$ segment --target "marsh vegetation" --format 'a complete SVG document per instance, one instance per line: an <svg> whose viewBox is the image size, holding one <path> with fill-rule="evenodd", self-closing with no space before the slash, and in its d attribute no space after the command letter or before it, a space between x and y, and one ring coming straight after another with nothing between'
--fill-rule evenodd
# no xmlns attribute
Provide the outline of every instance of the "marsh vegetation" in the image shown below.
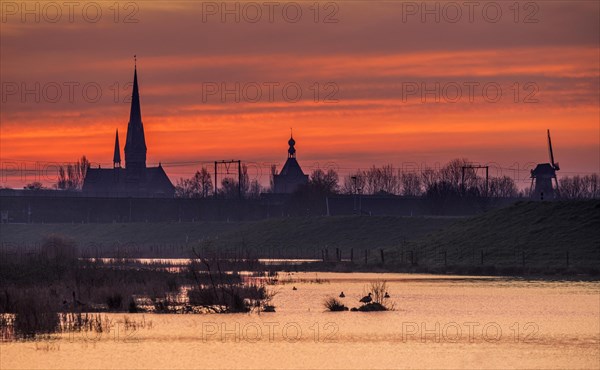
<svg viewBox="0 0 600 370"><path fill-rule="evenodd" d="M352 307L349 311L360 311L364 312L379 311L384 311L395 310L395 303L391 302L389 293L388 292L388 285L386 281L372 281L363 289L364 295L358 302L362 304L358 307ZM322 305L329 311L347 311L350 309L341 300L347 297L341 293L340 299L333 297L326 298Z"/></svg>
<svg viewBox="0 0 600 370"><path fill-rule="evenodd" d="M261 271L263 266L253 259L235 260L221 260L218 255L209 253L197 253L186 265L174 267L162 262L150 263L120 259L80 259L75 241L57 235L45 237L38 252L21 253L17 250L5 250L0 262L0 329L2 337L25 339L47 334L84 328L102 331L103 325L101 317L93 314L103 312L155 313L246 312L253 310L273 310L271 300L274 294L266 286L276 278L276 274Z"/></svg>

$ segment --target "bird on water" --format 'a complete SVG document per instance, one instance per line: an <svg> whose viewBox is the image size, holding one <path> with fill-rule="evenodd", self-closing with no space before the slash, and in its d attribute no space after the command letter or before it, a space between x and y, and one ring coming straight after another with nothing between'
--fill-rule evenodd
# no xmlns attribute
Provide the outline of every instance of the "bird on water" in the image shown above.
<svg viewBox="0 0 600 370"><path fill-rule="evenodd" d="M343 291L342 291L339 296L341 298L345 298L345 295Z"/></svg>
<svg viewBox="0 0 600 370"><path fill-rule="evenodd" d="M360 299L360 302L365 303L370 303L372 300L372 296L371 298L372 294L370 292L368 295L363 297L363 298Z"/></svg>

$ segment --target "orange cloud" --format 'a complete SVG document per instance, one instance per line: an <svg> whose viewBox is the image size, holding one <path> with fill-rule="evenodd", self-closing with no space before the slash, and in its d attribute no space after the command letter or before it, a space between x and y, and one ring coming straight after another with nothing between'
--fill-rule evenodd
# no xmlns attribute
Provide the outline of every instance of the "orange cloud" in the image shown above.
<svg viewBox="0 0 600 370"><path fill-rule="evenodd" d="M391 163L401 168L404 163L433 164L464 156L481 163L495 162L507 166L546 161L545 130L550 127L563 173L599 172L599 90L598 5L587 2L548 2L541 4L540 23L516 24L508 18L497 24L482 22L456 24L401 22L401 6L391 2L341 2L338 24L273 22L224 24L218 21L202 23L200 9L192 3L140 2L138 24L115 23L107 18L95 25L87 22L26 24L13 19L1 25L2 69L0 160L4 165L75 161L83 153L96 165L111 166L114 132L118 127L123 144L130 110L127 102L132 74L132 54L138 53L142 114L146 132L149 164L162 162L171 178L188 177L199 167L215 160L236 158L255 163L267 173L269 164L285 161L289 128L294 127L299 159L306 171L333 164L343 176L358 168ZM285 84L297 84L303 95L296 101L285 96ZM497 102L482 91L486 83L501 87L502 94ZM2 178L2 186L23 186L23 177L13 174ZM102 94L96 102L83 91L85 84L97 84ZM61 88L61 99L53 103L44 91L56 83ZM261 99L251 103L248 93L254 85L261 87ZM240 84L239 102L222 88L230 89ZM78 83L72 101L64 84ZM470 82L478 84L472 100L467 86ZM38 97L23 92L39 84ZM462 96L454 102L452 92L458 85ZM221 90L208 95L206 88L216 86ZM268 84L277 84L271 99Z"/></svg>

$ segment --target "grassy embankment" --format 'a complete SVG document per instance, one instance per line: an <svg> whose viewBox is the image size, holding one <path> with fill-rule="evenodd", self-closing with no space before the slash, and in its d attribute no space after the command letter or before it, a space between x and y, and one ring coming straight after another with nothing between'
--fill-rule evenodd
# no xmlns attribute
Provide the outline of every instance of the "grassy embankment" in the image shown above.
<svg viewBox="0 0 600 370"><path fill-rule="evenodd" d="M416 241L410 249L415 251L419 255L418 266L426 266L428 270L452 272L477 273L535 274L539 273L562 274L576 274L581 273L598 275L600 271L600 200L590 201L548 202L521 202L505 208L492 211L472 218L461 220L434 234ZM387 250L395 256L389 263L408 262L410 255L398 255L398 249Z"/></svg>
<svg viewBox="0 0 600 370"><path fill-rule="evenodd" d="M113 257L118 256L143 257L189 257L191 249L210 246L211 249L230 252L235 256L259 258L321 258L323 249L327 249L330 259L335 259L336 248L341 249L343 259L349 259L352 248L357 259L365 249L393 247L437 231L455 222L457 218L421 217L350 217L288 218L239 223L213 222L184 223L78 224L3 224L0 240L5 246L12 248L17 247L34 248L46 235L55 234L66 236L77 243L80 251L90 256Z"/></svg>
<svg viewBox="0 0 600 370"><path fill-rule="evenodd" d="M329 262L328 266L314 266L310 268L350 270L378 270L480 273L534 274L539 273L586 273L597 274L600 261L600 200L560 202L524 202L469 218L411 217L373 217L361 216L275 219L241 223L177 223L2 225L1 241L6 245L33 244L47 234L56 233L73 238L88 255L116 256L177 257L188 257L192 247L216 250L234 257L273 258L321 258L326 250ZM354 264L334 267L338 248L344 259L349 259L352 251ZM365 265L365 250L368 250L368 264ZM384 250L384 262L380 260Z"/></svg>

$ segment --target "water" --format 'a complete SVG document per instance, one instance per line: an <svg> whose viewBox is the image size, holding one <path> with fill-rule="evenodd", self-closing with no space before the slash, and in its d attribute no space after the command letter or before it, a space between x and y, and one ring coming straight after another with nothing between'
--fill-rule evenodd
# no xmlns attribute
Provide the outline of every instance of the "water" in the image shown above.
<svg viewBox="0 0 600 370"><path fill-rule="evenodd" d="M280 275L280 280L292 282L270 287L278 293L273 300L278 312L261 314L201 315L107 314L115 324L109 333L63 334L54 340L1 343L0 368L232 368L483 368L600 368L600 282L532 282L497 278L394 274L346 273L297 273ZM340 299L350 307L357 306L367 284L376 279L388 280L390 300L397 308L393 312L325 312L321 302L344 291L346 298ZM124 317L144 325L136 330L124 330Z"/></svg>
<svg viewBox="0 0 600 370"><path fill-rule="evenodd" d="M123 259L105 258L98 258L104 263L109 263L113 261L119 261L136 262L142 264L151 264L155 263L173 266L182 266L189 265L191 259L187 258L127 258ZM278 259L274 258L258 258L257 262L267 265L275 265L279 264L296 265L306 263L322 262L318 259L296 259L282 258ZM95 258L89 258L92 262ZM239 259L239 261L246 261L243 259Z"/></svg>

